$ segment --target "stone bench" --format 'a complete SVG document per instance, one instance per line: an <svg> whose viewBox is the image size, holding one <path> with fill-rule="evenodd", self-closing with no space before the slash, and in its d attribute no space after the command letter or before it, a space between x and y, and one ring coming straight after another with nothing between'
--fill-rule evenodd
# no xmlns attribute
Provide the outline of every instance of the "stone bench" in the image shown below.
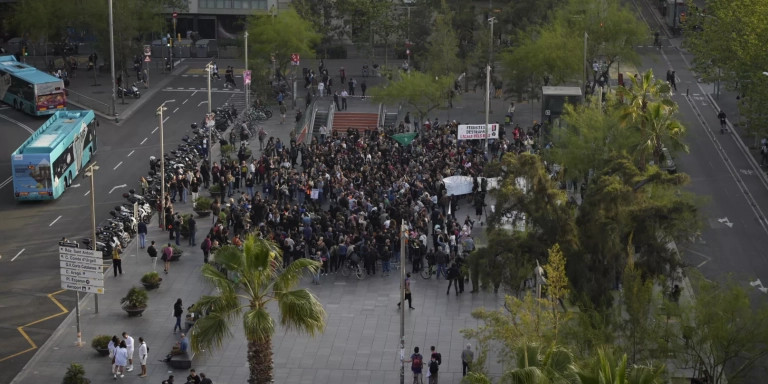
<svg viewBox="0 0 768 384"><path fill-rule="evenodd" d="M192 360L194 359L195 353L189 349L188 351L177 355L172 356L169 362L169 364L173 369L186 370L190 369L192 365Z"/></svg>

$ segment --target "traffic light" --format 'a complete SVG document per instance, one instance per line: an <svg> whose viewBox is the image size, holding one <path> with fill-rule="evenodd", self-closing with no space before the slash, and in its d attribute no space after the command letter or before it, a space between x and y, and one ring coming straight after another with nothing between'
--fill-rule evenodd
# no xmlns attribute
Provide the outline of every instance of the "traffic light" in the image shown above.
<svg viewBox="0 0 768 384"><path fill-rule="evenodd" d="M28 47L26 43L22 45L22 56L28 56Z"/></svg>

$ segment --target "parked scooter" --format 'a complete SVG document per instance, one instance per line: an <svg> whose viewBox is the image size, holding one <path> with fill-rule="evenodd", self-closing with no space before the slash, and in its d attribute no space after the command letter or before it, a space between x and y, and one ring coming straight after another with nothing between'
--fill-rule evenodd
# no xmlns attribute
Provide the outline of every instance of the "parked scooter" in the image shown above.
<svg viewBox="0 0 768 384"><path fill-rule="evenodd" d="M129 88L118 87L117 91L117 95L118 97L122 97L126 96L131 97L131 96L138 99L141 95L139 90L135 82L128 87Z"/></svg>

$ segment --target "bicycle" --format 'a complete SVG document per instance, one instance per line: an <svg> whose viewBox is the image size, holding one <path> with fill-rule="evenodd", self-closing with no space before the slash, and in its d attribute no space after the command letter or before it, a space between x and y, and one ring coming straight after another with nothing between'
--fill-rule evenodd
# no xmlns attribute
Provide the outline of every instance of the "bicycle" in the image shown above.
<svg viewBox="0 0 768 384"><path fill-rule="evenodd" d="M437 266L436 264L432 264L427 267L420 272L422 278L425 279L430 279L433 275L437 275Z"/></svg>
<svg viewBox="0 0 768 384"><path fill-rule="evenodd" d="M351 261L349 257L344 262L341 269L341 272L344 277L348 277L354 272L358 280L362 280L366 274L364 269L359 261L355 262Z"/></svg>

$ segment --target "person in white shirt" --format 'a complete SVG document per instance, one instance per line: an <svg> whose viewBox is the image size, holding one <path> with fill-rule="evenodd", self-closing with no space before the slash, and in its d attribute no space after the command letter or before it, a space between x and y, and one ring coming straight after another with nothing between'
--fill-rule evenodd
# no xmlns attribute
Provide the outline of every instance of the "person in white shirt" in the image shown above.
<svg viewBox="0 0 768 384"><path fill-rule="evenodd" d="M139 356L141 368L141 373L139 377L147 377L147 370L146 366L148 358L148 348L143 338L139 336L139 341L140 345L139 350Z"/></svg>
<svg viewBox="0 0 768 384"><path fill-rule="evenodd" d="M126 370L129 372L133 370L133 366L134 344L134 340L127 332L123 332L122 335L125 341L126 348L128 361L128 365Z"/></svg>
<svg viewBox="0 0 768 384"><path fill-rule="evenodd" d="M124 378L124 373L125 367L127 363L128 357L127 348L124 339L116 349L114 361L115 361L115 370L113 374L113 378L117 380L118 374L120 378Z"/></svg>

